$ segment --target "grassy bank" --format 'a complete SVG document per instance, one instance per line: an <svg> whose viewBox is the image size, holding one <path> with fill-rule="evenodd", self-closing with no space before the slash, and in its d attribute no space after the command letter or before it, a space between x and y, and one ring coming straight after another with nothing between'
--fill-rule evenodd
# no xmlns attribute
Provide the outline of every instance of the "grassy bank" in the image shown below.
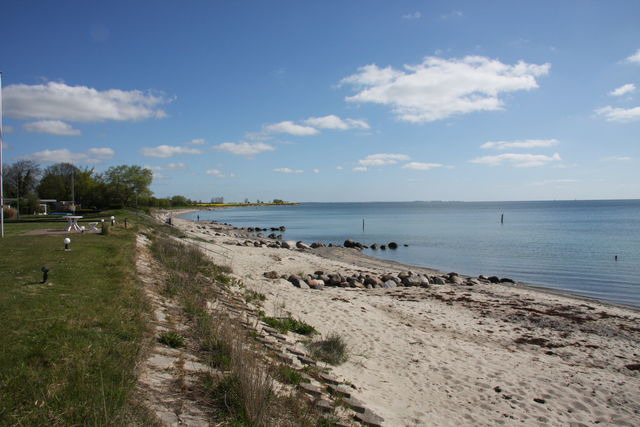
<svg viewBox="0 0 640 427"><path fill-rule="evenodd" d="M146 329L144 317L147 309L135 275L135 217L129 215L129 227L126 231L120 226L113 227L108 235L91 234L71 235L71 251L63 251L62 236L35 235L25 236L20 233L48 225L24 223L6 225L6 237L0 240L0 325L0 425L150 424L150 420L143 409L132 403L132 394L135 389L135 369ZM43 265L50 269L49 283L41 283ZM104 213L122 218L123 212Z"/></svg>
<svg viewBox="0 0 640 427"><path fill-rule="evenodd" d="M200 359L213 369L213 373L204 376L201 380L205 401L217 412L216 420L227 425L244 426L291 425L331 425L329 419L321 416L306 398L302 397L295 389L276 384L276 379L285 384L297 384L301 379L300 374L284 367L268 355L264 346L258 344L241 324L240 319L230 315L231 306L240 307L246 300L259 304L265 298L261 294L248 290L238 281L230 277L228 267L214 265L198 248L187 245L153 231L149 236L152 240L151 251L166 271L163 295L183 308L186 324L181 331L188 339L191 347L197 349Z"/></svg>

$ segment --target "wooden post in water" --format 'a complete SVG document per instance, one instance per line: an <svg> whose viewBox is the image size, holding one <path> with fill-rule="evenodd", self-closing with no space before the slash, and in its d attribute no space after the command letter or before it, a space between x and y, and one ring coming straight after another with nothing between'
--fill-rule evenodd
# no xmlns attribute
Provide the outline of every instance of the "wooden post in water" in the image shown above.
<svg viewBox="0 0 640 427"><path fill-rule="evenodd" d="M365 227L365 221L363 218L362 225L362 229L364 233Z"/></svg>
<svg viewBox="0 0 640 427"><path fill-rule="evenodd" d="M505 223L504 222L504 214L501 214L501 224Z"/></svg>

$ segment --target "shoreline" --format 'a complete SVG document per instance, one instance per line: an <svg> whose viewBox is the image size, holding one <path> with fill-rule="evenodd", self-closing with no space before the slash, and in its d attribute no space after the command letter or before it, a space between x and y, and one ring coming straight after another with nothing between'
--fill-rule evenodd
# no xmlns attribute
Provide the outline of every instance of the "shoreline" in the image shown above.
<svg viewBox="0 0 640 427"><path fill-rule="evenodd" d="M574 293L571 290L559 289L547 286L532 285L514 278L515 284L503 286L516 286L531 290L553 295L570 297L593 303L628 309L640 313L640 306L611 301ZM351 258L356 262L364 266L373 264L382 265L413 271L419 271L431 274L446 274L446 271L433 268L409 264L377 257L357 251L354 255L354 251L347 251ZM342 254L331 254L345 248L338 246L313 249L316 254L334 261L341 259ZM204 210L212 210L225 209L223 207L180 209L177 216L181 219L197 224L199 222L192 220L183 218L183 215ZM256 238L256 236L248 232L245 232L247 238ZM471 276L464 273L460 273L461 277L469 278L476 276ZM230 224L238 232L245 231ZM261 240L271 240L266 237ZM209 223L212 221L205 221L204 222Z"/></svg>
<svg viewBox="0 0 640 427"><path fill-rule="evenodd" d="M326 258L317 249L285 249L260 243L262 239L231 226L174 218L174 225L203 248L214 262L231 267L235 278L248 288L265 296L262 308L268 316L280 317L286 313L313 326L323 335L338 333L347 343L350 355L348 361L338 366L326 366L336 378L352 385L354 396L386 420L382 425L493 425L502 423L532 425L607 424L640 425L640 318L636 309L529 286L482 283L471 287L458 283L434 284L424 287L397 287L392 289L337 287L310 289L296 287L285 277L312 274L318 270L328 273L371 275L407 271L432 271L369 257L352 249L339 248ZM268 272L276 272L272 279L264 276ZM302 337L292 336L290 340L299 341Z"/></svg>

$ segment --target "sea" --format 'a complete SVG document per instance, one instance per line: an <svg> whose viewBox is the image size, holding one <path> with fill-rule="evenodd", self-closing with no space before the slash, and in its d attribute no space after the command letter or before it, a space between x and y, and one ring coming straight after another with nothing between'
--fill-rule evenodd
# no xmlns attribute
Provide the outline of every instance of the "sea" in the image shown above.
<svg viewBox="0 0 640 427"><path fill-rule="evenodd" d="M196 212L185 215L188 219L212 220L229 223L239 227L285 227L284 240L341 244L348 238L367 245L397 242L400 246L394 250L363 250L367 255L412 265L476 276L481 274L512 278L530 285L545 287L606 301L640 307L640 200L464 202L379 202L357 203L302 203L298 205L245 207Z"/></svg>

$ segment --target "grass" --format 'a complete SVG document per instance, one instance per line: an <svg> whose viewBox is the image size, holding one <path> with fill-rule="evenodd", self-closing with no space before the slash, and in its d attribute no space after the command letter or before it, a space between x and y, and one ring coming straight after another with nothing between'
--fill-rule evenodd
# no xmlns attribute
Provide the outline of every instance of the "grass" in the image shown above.
<svg viewBox="0 0 640 427"><path fill-rule="evenodd" d="M198 345L200 358L218 372L206 375L201 384L207 392L207 397L216 410L217 420L225 425L242 426L285 425L316 425L320 417L311 403L294 393L281 396L274 392L273 382L275 377L290 383L301 381L302 377L294 371L277 370L277 365L268 359L265 352L240 325L236 319L218 305L207 306L207 302L231 296L231 287L237 284L246 300L262 303L264 295L248 290L240 282L229 277L227 268L213 265L198 248L191 248L178 241L157 234L152 239L151 250L167 271L174 299L184 308L184 313L189 320L189 328L181 331ZM297 320L291 319L285 323L288 328L309 333L314 328Z"/></svg>
<svg viewBox="0 0 640 427"><path fill-rule="evenodd" d="M177 348L184 347L185 343L184 337L173 331L169 331L171 332L166 332L161 334L158 340L160 343L168 346L172 348Z"/></svg>
<svg viewBox="0 0 640 427"><path fill-rule="evenodd" d="M6 225L6 235L0 242L0 251L4 254L0 259L0 315L3 330L0 340L0 425L152 424L153 420L139 404L133 403L136 378L134 370L140 355L142 341L147 329L144 317L148 309L135 275L135 221L130 221L130 229L114 228L109 236L94 234L74 235L70 252L63 251L62 236L23 236L23 232L39 228L52 228L51 224L26 222ZM49 267L49 283L41 284L41 266Z"/></svg>
<svg viewBox="0 0 640 427"><path fill-rule="evenodd" d="M285 384L296 385L300 384L302 382L308 382L297 370L286 365L282 365L277 368L276 373L276 378Z"/></svg>
<svg viewBox="0 0 640 427"><path fill-rule="evenodd" d="M272 317L264 316L260 317L263 322L283 333L289 331L297 333L303 335L307 336L311 336L317 334L317 330L312 326L300 320L294 318L289 315L288 317L280 319Z"/></svg>
<svg viewBox="0 0 640 427"><path fill-rule="evenodd" d="M317 359L333 365L338 365L345 362L348 358L347 346L342 337L336 333L330 333L326 338L309 343L307 346L312 356Z"/></svg>

